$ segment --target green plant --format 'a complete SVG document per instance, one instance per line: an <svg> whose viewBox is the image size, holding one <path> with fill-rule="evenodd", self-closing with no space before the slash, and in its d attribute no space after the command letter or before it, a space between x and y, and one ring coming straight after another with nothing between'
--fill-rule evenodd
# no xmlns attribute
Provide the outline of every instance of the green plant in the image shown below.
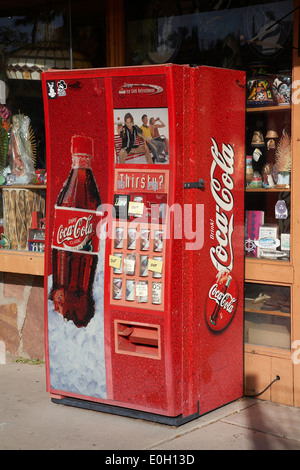
<svg viewBox="0 0 300 470"><path fill-rule="evenodd" d="M32 359L21 358L13 360L14 363L19 363L33 365L44 364L44 361L37 359Z"/></svg>

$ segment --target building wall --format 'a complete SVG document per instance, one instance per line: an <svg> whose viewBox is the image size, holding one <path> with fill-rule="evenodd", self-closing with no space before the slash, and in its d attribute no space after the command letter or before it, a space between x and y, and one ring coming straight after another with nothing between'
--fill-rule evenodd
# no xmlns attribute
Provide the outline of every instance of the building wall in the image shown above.
<svg viewBox="0 0 300 470"><path fill-rule="evenodd" d="M37 276L12 273L0 273L0 341L5 342L6 351L14 355L19 355L26 358L44 360L44 291L43 287L44 279L42 276Z"/></svg>

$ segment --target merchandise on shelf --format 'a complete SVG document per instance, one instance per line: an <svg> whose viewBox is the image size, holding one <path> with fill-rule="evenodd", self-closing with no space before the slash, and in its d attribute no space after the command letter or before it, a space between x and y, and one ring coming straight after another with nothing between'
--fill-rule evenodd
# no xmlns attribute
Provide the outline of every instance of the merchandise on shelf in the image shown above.
<svg viewBox="0 0 300 470"><path fill-rule="evenodd" d="M11 141L12 153L12 174L14 174L16 178L16 183L29 184L35 175L34 165L35 163L35 144L33 132L30 125L30 117L19 114L12 117Z"/></svg>

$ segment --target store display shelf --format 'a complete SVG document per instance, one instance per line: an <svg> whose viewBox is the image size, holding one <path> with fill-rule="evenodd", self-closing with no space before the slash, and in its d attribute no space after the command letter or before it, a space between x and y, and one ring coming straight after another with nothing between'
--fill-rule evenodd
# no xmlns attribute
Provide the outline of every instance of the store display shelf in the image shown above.
<svg viewBox="0 0 300 470"><path fill-rule="evenodd" d="M291 315L290 311L289 313L283 312L279 310L264 310L261 308L260 308L251 302L250 302L246 300L245 303L245 312L256 314L270 315L274 315L284 317L290 317ZM254 305L254 309L253 306L249 307L250 304Z"/></svg>
<svg viewBox="0 0 300 470"><path fill-rule="evenodd" d="M14 184L10 185L0 185L0 189L35 189L37 190L42 189L46 189L47 187L47 185L29 184Z"/></svg>
<svg viewBox="0 0 300 470"><path fill-rule="evenodd" d="M268 346L264 346L256 345L249 343L245 343L244 346L244 350L245 354L249 354L266 356L270 356L272 358L276 358L274 357L286 359L284 358L290 359L291 357L291 351L289 350L285 350L281 348L277 348Z"/></svg>
<svg viewBox="0 0 300 470"><path fill-rule="evenodd" d="M44 274L44 253L39 252L10 250L0 249L0 272L10 272L24 274L40 275L43 276Z"/></svg>
<svg viewBox="0 0 300 470"><path fill-rule="evenodd" d="M284 111L291 110L291 105L283 105L281 106L273 106L257 107L249 108L251 107L246 108L246 112L248 113L259 112L278 111Z"/></svg>
<svg viewBox="0 0 300 470"><path fill-rule="evenodd" d="M259 187L261 188L245 188L245 191L248 192L260 192L264 193L279 192L290 192L292 188L288 187L281 187L267 188L263 188Z"/></svg>
<svg viewBox="0 0 300 470"><path fill-rule="evenodd" d="M261 258L245 258L245 281L254 282L276 283L282 285L291 285L294 280L294 272L293 265L286 261L270 260L265 260Z"/></svg>

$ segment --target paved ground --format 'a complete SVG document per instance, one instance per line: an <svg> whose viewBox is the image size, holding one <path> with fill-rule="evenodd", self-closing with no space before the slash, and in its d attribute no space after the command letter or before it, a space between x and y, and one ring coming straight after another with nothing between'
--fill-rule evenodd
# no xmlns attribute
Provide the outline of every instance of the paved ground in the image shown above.
<svg viewBox="0 0 300 470"><path fill-rule="evenodd" d="M105 450L108 455L116 457L111 451L131 450L136 451L147 450L146 455L167 451L187 451L191 455L197 450L300 450L300 409L276 404L255 399L241 399L177 428L150 422L72 407L59 405L52 403L45 387L45 371L43 365L33 365L16 363L11 359L5 364L0 364L0 450Z"/></svg>

